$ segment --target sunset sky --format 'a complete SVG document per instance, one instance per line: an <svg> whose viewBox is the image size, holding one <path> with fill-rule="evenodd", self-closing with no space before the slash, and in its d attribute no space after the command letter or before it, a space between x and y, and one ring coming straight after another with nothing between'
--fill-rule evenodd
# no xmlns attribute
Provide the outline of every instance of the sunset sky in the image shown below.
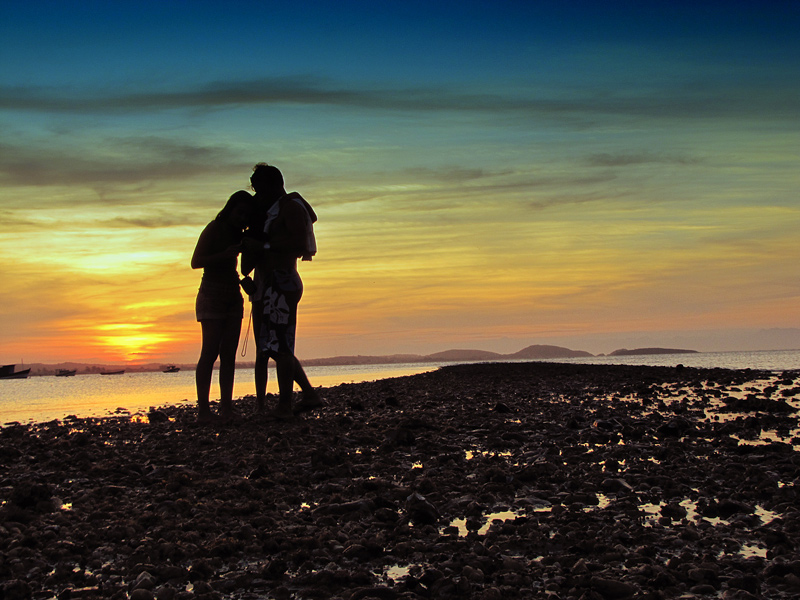
<svg viewBox="0 0 800 600"><path fill-rule="evenodd" d="M300 191L317 210L318 257L300 267L307 290L300 306L298 353L302 359L347 354L431 353L457 347L513 352L531 344L554 344L601 354L622 347L673 346L709 350L800 348L800 2L404 1L400 2L2 1L0 14L0 362L194 362L199 352L200 328L194 317L194 299L201 274L188 264L198 236L233 191L246 188L253 163L265 161L282 168L290 190Z"/></svg>

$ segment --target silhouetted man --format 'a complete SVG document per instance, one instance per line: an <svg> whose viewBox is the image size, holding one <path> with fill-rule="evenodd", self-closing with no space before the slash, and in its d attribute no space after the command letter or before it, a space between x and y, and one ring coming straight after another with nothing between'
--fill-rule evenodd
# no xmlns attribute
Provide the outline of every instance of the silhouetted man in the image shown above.
<svg viewBox="0 0 800 600"><path fill-rule="evenodd" d="M246 242L247 258L243 259L242 270L245 275L255 266L255 289L252 295L254 332L258 346L255 377L257 401L259 410L265 409L268 358L275 360L279 389L279 400L274 415L280 418L292 417L294 411L308 410L324 405L295 355L295 342L298 304L302 296L303 285L297 270L297 258L308 257L316 251L312 225L316 217L310 205L296 192L286 194L282 173L275 167L260 162L254 168L250 183L256 193L257 215ZM292 409L293 381L299 384L303 392L303 399Z"/></svg>

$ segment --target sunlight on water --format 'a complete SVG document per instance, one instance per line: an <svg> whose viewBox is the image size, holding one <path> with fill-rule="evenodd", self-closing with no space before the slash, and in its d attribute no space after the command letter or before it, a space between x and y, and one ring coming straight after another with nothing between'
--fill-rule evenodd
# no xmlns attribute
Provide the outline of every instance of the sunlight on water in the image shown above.
<svg viewBox="0 0 800 600"><path fill-rule="evenodd" d="M37 376L26 379L0 381L0 423L42 421L61 419L68 415L85 416L106 416L120 409L134 415L151 407L195 402L194 370L183 370L177 373L125 373L121 375L100 376L96 374L78 375L73 377ZM622 357L590 357L575 359L559 359L554 362L598 364L620 364L666 366L684 365L688 367L785 370L800 369L800 351L767 351L763 352L740 352L626 356ZM324 387L410 375L433 370L448 363L407 363L387 365L355 365L310 367L306 369L312 384ZM240 398L254 393L253 368L237 370L234 397ZM277 393L277 385L274 370L270 370L268 392ZM215 371L211 398L218 398L218 379ZM467 454L469 460L475 454Z"/></svg>
<svg viewBox="0 0 800 600"><path fill-rule="evenodd" d="M781 350L779 351L726 352L721 352L620 356L605 356L585 357L569 359L553 359L549 362L593 364L640 365L653 366L675 366L682 363L685 367L706 368L748 369L767 370L795 370L800 369L800 350Z"/></svg>
<svg viewBox="0 0 800 600"><path fill-rule="evenodd" d="M135 414L153 407L196 402L195 371L183 370L177 373L147 372L116 375L80 374L72 377L36 376L25 379L0 381L0 425L11 422L42 422L74 415L80 417L127 413ZM321 367L308 367L306 371L313 385L328 387L345 383L356 383L414 374L437 369L443 363L416 363L385 365L356 365ZM237 369L234 391L234 398L240 398L254 393L254 369ZM277 393L277 380L274 370L269 370L268 393ZM218 371L214 371L210 398L218 398Z"/></svg>

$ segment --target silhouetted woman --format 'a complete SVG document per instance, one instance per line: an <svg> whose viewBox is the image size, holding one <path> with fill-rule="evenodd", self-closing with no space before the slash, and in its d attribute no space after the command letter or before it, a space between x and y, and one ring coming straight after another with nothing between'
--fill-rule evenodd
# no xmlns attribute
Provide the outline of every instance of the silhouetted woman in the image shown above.
<svg viewBox="0 0 800 600"><path fill-rule="evenodd" d="M219 356L220 413L224 420L233 416L232 398L235 369L235 358L238 345L243 314L243 299L239 289L239 280L237 270L237 259L241 249L242 234L250 219L253 203L252 195L244 190L233 194L214 220L206 226L200 236L190 262L193 269L203 268L203 274L196 301L196 317L202 327L202 348L196 371L196 382L199 422L211 422L214 417L210 409L209 396L214 364Z"/></svg>

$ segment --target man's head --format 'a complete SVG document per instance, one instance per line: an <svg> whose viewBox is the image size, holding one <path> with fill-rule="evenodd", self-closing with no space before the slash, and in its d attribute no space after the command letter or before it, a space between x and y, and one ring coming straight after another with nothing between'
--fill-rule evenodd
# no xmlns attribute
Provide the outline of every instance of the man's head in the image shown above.
<svg viewBox="0 0 800 600"><path fill-rule="evenodd" d="M250 179L253 190L258 194L263 196L272 197L283 195L285 193L283 176L278 168L264 163L259 163L254 166L252 175Z"/></svg>

